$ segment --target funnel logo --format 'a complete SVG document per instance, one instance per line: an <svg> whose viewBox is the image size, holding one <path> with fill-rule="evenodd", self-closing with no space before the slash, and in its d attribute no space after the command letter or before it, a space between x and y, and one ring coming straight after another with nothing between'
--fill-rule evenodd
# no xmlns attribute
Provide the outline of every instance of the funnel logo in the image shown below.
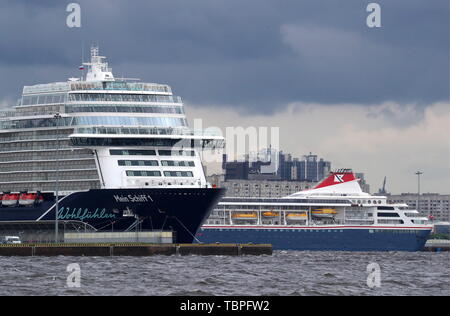
<svg viewBox="0 0 450 316"><path fill-rule="evenodd" d="M339 174L338 175L334 175L334 182L336 182L340 183L344 182L343 177L345 175Z"/></svg>

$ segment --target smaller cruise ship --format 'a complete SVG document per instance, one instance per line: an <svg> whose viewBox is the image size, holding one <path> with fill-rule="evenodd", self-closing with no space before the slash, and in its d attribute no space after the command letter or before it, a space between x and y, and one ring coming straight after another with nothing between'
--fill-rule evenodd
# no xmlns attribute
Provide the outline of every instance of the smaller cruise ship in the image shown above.
<svg viewBox="0 0 450 316"><path fill-rule="evenodd" d="M362 191L358 181L350 169L340 169L332 173L313 189L298 192L284 198L223 198L198 232L196 237L199 242L210 243L218 242L225 243L271 243L275 249L282 250L362 251L418 251L422 250L432 229L426 217L420 216L418 211L409 209L407 204L388 204L386 196L374 196Z"/></svg>

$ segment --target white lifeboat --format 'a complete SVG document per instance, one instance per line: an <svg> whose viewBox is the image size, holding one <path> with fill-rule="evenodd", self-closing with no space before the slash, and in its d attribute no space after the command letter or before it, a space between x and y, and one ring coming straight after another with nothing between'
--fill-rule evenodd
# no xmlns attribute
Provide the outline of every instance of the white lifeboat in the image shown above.
<svg viewBox="0 0 450 316"><path fill-rule="evenodd" d="M43 198L42 196L37 194L38 193L21 193L19 199L19 205L22 206L30 206L36 203L36 202L40 202L44 199Z"/></svg>
<svg viewBox="0 0 450 316"><path fill-rule="evenodd" d="M320 218L333 218L337 213L338 212L334 209L322 208L318 209L316 209L311 212L312 216Z"/></svg>
<svg viewBox="0 0 450 316"><path fill-rule="evenodd" d="M15 194L7 193L9 194L4 194L2 198L2 206L11 207L13 207L17 205L19 198L19 194L17 193L13 193Z"/></svg>
<svg viewBox="0 0 450 316"><path fill-rule="evenodd" d="M302 213L295 212L291 213L288 213L286 216L286 220L291 221L305 221L307 219L307 215L306 213Z"/></svg>

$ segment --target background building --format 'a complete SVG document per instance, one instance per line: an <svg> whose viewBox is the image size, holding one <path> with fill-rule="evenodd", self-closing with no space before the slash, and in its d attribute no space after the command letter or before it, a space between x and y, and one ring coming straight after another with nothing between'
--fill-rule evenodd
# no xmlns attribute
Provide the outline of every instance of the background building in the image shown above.
<svg viewBox="0 0 450 316"><path fill-rule="evenodd" d="M310 153L299 158L294 157L290 154L286 154L281 151L278 152L270 148L253 155L248 155L240 161L229 161L227 155L223 155L222 165L223 175L209 175L208 182L218 187L227 188L226 196L237 197L282 197L287 196L302 190L312 188L329 174L331 170L331 163ZM363 173L355 173L355 176L360 179L360 184L363 191L369 193L371 189L366 182Z"/></svg>
<svg viewBox="0 0 450 316"><path fill-rule="evenodd" d="M357 179L361 179L359 181L359 183L363 192L370 193L370 185L366 182L364 173L355 172L355 176Z"/></svg>
<svg viewBox="0 0 450 316"><path fill-rule="evenodd" d="M281 151L277 152L272 149L265 149L250 159L248 156L239 161L228 161L227 155L223 155L222 167L225 177L225 181L232 180L270 180L289 181L312 182L317 182L324 178L331 170L331 163L311 153L300 158L293 158L291 154L285 154Z"/></svg>
<svg viewBox="0 0 450 316"><path fill-rule="evenodd" d="M423 216L427 216L432 215L434 220L441 221L450 221L450 210L449 206L450 202L450 195L443 195L435 193L425 193L420 195L419 202L419 207L417 207L417 193L402 193L398 195L390 194L386 195L389 203L406 203L412 209L417 209Z"/></svg>
<svg viewBox="0 0 450 316"><path fill-rule="evenodd" d="M284 181L260 180L233 180L223 181L224 176L218 175L213 175L208 177L208 181L213 185L227 189L226 196L231 197L282 197L290 195L299 191L314 187L318 183L314 182Z"/></svg>
<svg viewBox="0 0 450 316"><path fill-rule="evenodd" d="M331 163L322 159L318 159L318 156L311 153L300 158L292 158L291 154L285 154L281 151L279 154L279 164L278 173L280 177L280 180L287 181L304 181L315 182L319 181L325 177L331 170Z"/></svg>

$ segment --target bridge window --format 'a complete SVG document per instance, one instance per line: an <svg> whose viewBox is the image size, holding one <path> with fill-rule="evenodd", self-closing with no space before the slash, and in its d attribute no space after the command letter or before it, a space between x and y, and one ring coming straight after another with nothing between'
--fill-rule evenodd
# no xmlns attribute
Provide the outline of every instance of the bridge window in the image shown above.
<svg viewBox="0 0 450 316"><path fill-rule="evenodd" d="M195 165L194 161L178 161L166 160L162 160L161 163L162 166L173 166L190 167L194 167Z"/></svg>
<svg viewBox="0 0 450 316"><path fill-rule="evenodd" d="M164 174L164 176L169 177L193 177L193 173L189 171L165 171Z"/></svg>
<svg viewBox="0 0 450 316"><path fill-rule="evenodd" d="M119 166L158 166L158 161L154 160L119 160L118 163Z"/></svg>
<svg viewBox="0 0 450 316"><path fill-rule="evenodd" d="M161 175L162 174L158 171L141 171L129 170L127 171L126 172L127 176L134 177L160 177Z"/></svg>
<svg viewBox="0 0 450 316"><path fill-rule="evenodd" d="M156 151L154 150L110 150L110 155L156 155Z"/></svg>
<svg viewBox="0 0 450 316"><path fill-rule="evenodd" d="M377 209L380 210L394 210L394 207L382 206L378 206Z"/></svg>
<svg viewBox="0 0 450 316"><path fill-rule="evenodd" d="M377 213L378 217L400 217L398 213L385 213L385 212L383 213L379 212Z"/></svg>
<svg viewBox="0 0 450 316"><path fill-rule="evenodd" d="M178 150L159 150L159 155L164 156L195 156L195 152L194 151Z"/></svg>

